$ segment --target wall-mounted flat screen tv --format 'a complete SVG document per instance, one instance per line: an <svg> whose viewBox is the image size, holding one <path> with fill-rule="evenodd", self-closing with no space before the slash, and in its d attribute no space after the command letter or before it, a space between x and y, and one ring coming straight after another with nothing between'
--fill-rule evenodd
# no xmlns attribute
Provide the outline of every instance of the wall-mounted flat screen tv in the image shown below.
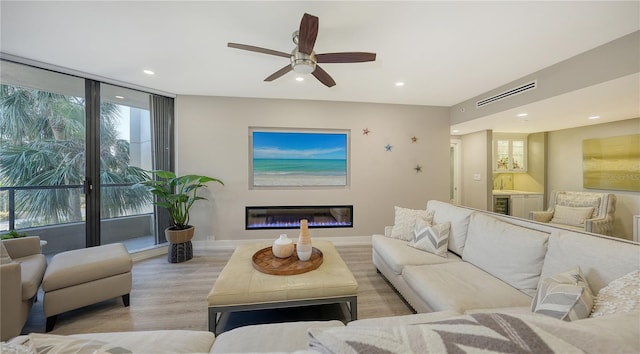
<svg viewBox="0 0 640 354"><path fill-rule="evenodd" d="M283 188L314 187L345 187L349 185L349 130L281 129L259 128L250 128L249 136L250 144L250 188L270 188L274 189Z"/></svg>

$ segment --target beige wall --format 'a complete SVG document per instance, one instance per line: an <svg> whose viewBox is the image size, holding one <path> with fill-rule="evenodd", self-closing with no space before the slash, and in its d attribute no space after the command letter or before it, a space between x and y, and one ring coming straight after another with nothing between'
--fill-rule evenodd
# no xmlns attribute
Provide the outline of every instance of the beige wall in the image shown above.
<svg viewBox="0 0 640 354"><path fill-rule="evenodd" d="M492 183L491 160L492 132L488 130L478 132L461 136L462 163L461 182L462 186L461 201L462 205L484 210L492 210ZM475 179L479 177L479 181Z"/></svg>
<svg viewBox="0 0 640 354"><path fill-rule="evenodd" d="M636 134L640 134L640 118L628 120L550 132L548 136L548 183L547 198L552 190L595 191L615 194L617 198L617 204L613 235L631 240L633 231L632 222L633 215L640 215L640 192L596 190L584 189L582 185L582 139L600 138Z"/></svg>
<svg viewBox="0 0 640 354"><path fill-rule="evenodd" d="M413 208L424 208L428 199L449 200L449 123L448 108L398 105L288 100L277 100L192 96L178 96L176 100L177 169L179 174L192 173L204 174L222 179L226 186L212 185L213 198L194 207L191 221L196 227L196 240L274 239L282 230L245 230L244 207L248 205L284 205L345 204L354 205L354 228L324 229L312 229L312 236L328 237L339 236L366 236L383 232L384 226L393 224L395 205ZM248 186L248 127L273 127L351 129L351 187L344 189L288 190L250 190ZM417 173L414 169L418 163L423 167L423 173ZM367 137L361 133L364 127L372 131ZM391 152L384 151L386 143L394 146ZM285 230L290 235L297 235L296 230ZM417 144L410 141L413 135L418 138Z"/></svg>

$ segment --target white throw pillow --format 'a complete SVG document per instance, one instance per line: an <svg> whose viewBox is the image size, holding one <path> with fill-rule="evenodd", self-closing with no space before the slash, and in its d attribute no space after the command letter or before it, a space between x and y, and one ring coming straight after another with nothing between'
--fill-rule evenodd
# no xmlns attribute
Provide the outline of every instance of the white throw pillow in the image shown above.
<svg viewBox="0 0 640 354"><path fill-rule="evenodd" d="M541 281L536 294L532 302L532 312L542 314L567 321L572 321L587 318L591 312L593 305L594 297L585 276L582 273L579 267L555 275L549 278L546 278Z"/></svg>
<svg viewBox="0 0 640 354"><path fill-rule="evenodd" d="M448 242L450 234L450 223L448 222L434 225L426 221L427 220L417 219L415 227L413 240L408 245L415 248L446 258L447 254Z"/></svg>
<svg viewBox="0 0 640 354"><path fill-rule="evenodd" d="M85 353L89 354L98 353L133 353L129 350L119 346L96 340L81 339L58 335L31 333L29 336L29 344L36 353L57 354L63 354L73 353L80 354Z"/></svg>
<svg viewBox="0 0 640 354"><path fill-rule="evenodd" d="M395 206L395 218L394 225L391 232L391 238L399 239L407 241L411 241L413 238L413 234L417 218L423 219L430 223L433 222L434 211L430 210L417 210L404 208Z"/></svg>
<svg viewBox="0 0 640 354"><path fill-rule="evenodd" d="M635 270L611 282L599 291L595 299L594 307L590 317L597 317L621 313L627 313L635 311L640 311L640 270Z"/></svg>
<svg viewBox="0 0 640 354"><path fill-rule="evenodd" d="M555 205L559 205L573 207L594 207L593 215L599 215L599 209L601 198L589 195L575 194L569 195L563 192L559 192L556 197Z"/></svg>
<svg viewBox="0 0 640 354"><path fill-rule="evenodd" d="M554 212L551 222L554 223L574 226L583 227L585 224L585 220L591 218L592 214L593 216L594 207L571 207L559 205L555 205Z"/></svg>

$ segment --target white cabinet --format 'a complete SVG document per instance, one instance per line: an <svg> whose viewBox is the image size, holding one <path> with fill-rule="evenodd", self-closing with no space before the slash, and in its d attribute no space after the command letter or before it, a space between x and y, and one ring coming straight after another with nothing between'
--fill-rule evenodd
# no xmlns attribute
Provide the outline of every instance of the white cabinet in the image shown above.
<svg viewBox="0 0 640 354"><path fill-rule="evenodd" d="M495 134L493 141L493 172L527 172L527 136L522 134Z"/></svg>
<svg viewBox="0 0 640 354"><path fill-rule="evenodd" d="M510 215L517 217L528 219L530 211L541 211L543 207L543 199L541 194L514 194L510 196Z"/></svg>

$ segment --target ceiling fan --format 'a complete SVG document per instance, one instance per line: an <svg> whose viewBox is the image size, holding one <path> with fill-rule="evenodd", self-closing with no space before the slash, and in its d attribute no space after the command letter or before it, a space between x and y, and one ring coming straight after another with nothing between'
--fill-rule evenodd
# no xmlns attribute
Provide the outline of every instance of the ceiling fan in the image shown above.
<svg viewBox="0 0 640 354"><path fill-rule="evenodd" d="M331 87L336 84L332 77L316 63L351 63L375 61L376 57L376 53L360 52L347 52L316 54L313 50L318 32L319 19L315 16L305 13L302 18L299 30L294 32L292 36L293 41L296 46L291 53L287 53L269 49L254 46L235 43L228 43L228 47L283 57L290 59L290 63L266 78L264 81L272 81L293 70L294 71L303 74L311 74L327 87Z"/></svg>

